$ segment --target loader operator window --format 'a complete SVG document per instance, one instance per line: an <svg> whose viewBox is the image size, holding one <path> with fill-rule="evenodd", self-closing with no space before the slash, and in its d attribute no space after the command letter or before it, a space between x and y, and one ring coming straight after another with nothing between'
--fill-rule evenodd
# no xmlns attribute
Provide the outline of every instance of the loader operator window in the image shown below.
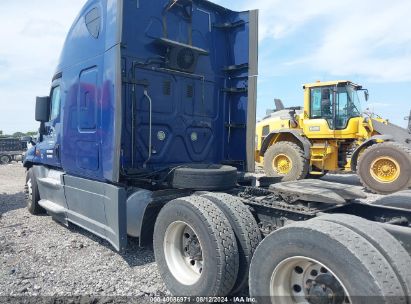
<svg viewBox="0 0 411 304"><path fill-rule="evenodd" d="M311 89L311 118L315 119L318 118L326 119L328 123L331 128L333 127L333 87L323 87L321 88L315 88Z"/></svg>
<svg viewBox="0 0 411 304"><path fill-rule="evenodd" d="M58 86L53 89L51 102L50 121L52 121L59 117L60 109L61 98L60 93L60 86Z"/></svg>
<svg viewBox="0 0 411 304"><path fill-rule="evenodd" d="M347 128L348 121L352 118L361 116L361 112L360 101L356 90L351 86L346 86L342 87L338 87L337 94L336 121L335 119L336 129L339 130Z"/></svg>

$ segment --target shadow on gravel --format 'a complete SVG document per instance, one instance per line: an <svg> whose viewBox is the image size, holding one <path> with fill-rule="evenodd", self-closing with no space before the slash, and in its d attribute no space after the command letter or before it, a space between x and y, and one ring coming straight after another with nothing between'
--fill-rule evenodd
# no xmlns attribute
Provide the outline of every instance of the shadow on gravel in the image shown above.
<svg viewBox="0 0 411 304"><path fill-rule="evenodd" d="M14 210L18 209L25 208L26 204L25 200L25 196L24 192L20 192L15 194L10 194L0 193L0 214L1 214Z"/></svg>
<svg viewBox="0 0 411 304"><path fill-rule="evenodd" d="M155 262L154 253L152 247L146 247L142 248L139 246L139 242L138 238L134 238L128 237L128 244L126 250L123 252L117 252L111 244L105 240L100 238L97 236L82 228L72 224L69 224L69 229L71 232L80 234L94 241L100 245L105 247L110 250L113 254L120 255L127 263L130 267L134 267L141 266Z"/></svg>

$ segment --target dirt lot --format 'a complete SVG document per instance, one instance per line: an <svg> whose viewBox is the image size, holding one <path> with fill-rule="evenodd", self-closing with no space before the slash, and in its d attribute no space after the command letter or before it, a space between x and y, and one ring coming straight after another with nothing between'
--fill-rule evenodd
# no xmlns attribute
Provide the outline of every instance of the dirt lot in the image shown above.
<svg viewBox="0 0 411 304"><path fill-rule="evenodd" d="M0 167L0 296L25 296L29 295L56 296L78 296L83 295L106 296L127 296L140 297L150 295L167 295L166 289L157 271L152 249L140 249L136 241L131 239L129 249L123 254L116 254L108 243L79 228L72 227L68 229L55 222L48 216L32 216L25 210L25 197L23 190L25 179L25 171L19 163ZM343 175L339 176L328 176L326 180L358 185L358 179L352 175ZM370 194L367 200L371 201L379 196Z"/></svg>

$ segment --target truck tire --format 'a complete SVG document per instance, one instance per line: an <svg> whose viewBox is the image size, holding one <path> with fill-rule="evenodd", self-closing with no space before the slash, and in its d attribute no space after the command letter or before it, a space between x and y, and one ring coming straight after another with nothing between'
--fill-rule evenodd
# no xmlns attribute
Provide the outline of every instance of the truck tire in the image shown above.
<svg viewBox="0 0 411 304"><path fill-rule="evenodd" d="M330 214L318 217L316 220L328 221L340 224L352 230L366 239L379 251L390 264L402 286L405 294L408 298L408 303L411 304L411 257L401 243L382 227L375 223L356 216L344 214Z"/></svg>
<svg viewBox="0 0 411 304"><path fill-rule="evenodd" d="M365 188L374 193L383 194L388 194L407 189L407 188L411 186L411 148L406 147L398 143L392 142L385 142L370 146L359 156L357 171L361 181Z"/></svg>
<svg viewBox="0 0 411 304"><path fill-rule="evenodd" d="M256 298L258 303L272 303L272 299L279 303L297 303L296 299L300 300L308 297L312 299L311 303L370 303L381 304L392 303L405 304L406 300L402 286L390 264L382 254L366 239L347 227L333 222L314 220L304 222L294 223L274 232L264 239L255 252L250 269L250 295ZM333 299L328 299L331 294ZM345 301L347 296L349 301Z"/></svg>
<svg viewBox="0 0 411 304"><path fill-rule="evenodd" d="M0 155L0 164L5 165L11 163L12 159L11 156L7 155Z"/></svg>
<svg viewBox="0 0 411 304"><path fill-rule="evenodd" d="M166 286L174 296L227 296L232 289L237 278L239 262L238 249L234 233L226 216L215 204L205 198L197 196L192 196L170 201L161 210L155 223L153 248L156 260L160 274Z"/></svg>
<svg viewBox="0 0 411 304"><path fill-rule="evenodd" d="M304 152L297 144L290 142L280 142L274 144L270 147L268 149L264 155L264 170L266 175L272 177L282 177L282 182L303 179L307 176L309 168L309 164L308 160L304 157Z"/></svg>
<svg viewBox="0 0 411 304"><path fill-rule="evenodd" d="M229 221L236 238L239 255L239 270L236 282L230 294L235 294L241 291L248 282L248 275L252 257L256 249L262 238L258 225L248 207L237 197L222 193L207 193L200 196L207 198L214 203L225 215Z"/></svg>
<svg viewBox="0 0 411 304"><path fill-rule="evenodd" d="M188 189L200 191L221 191L234 188L237 184L237 169L231 166L219 165L193 165L191 166L176 168L173 172L170 183L173 188L178 189Z"/></svg>
<svg viewBox="0 0 411 304"><path fill-rule="evenodd" d="M27 208L30 213L34 215L37 215L45 213L45 211L38 203L40 199L40 197L36 178L33 172L33 171L32 167L27 171L26 176L25 192L26 194Z"/></svg>
<svg viewBox="0 0 411 304"><path fill-rule="evenodd" d="M391 207L401 208L411 210L411 190L405 190L389 195L385 196L376 200L373 204L376 205Z"/></svg>

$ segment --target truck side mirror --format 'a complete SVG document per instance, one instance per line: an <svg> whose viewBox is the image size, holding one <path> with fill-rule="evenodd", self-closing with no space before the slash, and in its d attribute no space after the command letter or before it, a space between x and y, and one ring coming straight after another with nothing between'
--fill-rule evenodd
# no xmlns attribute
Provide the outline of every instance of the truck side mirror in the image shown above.
<svg viewBox="0 0 411 304"><path fill-rule="evenodd" d="M36 121L41 122L45 122L49 121L50 115L50 97L37 97L36 100L35 119Z"/></svg>
<svg viewBox="0 0 411 304"><path fill-rule="evenodd" d="M365 100L368 101L369 99L369 94L368 90L365 90L364 93Z"/></svg>

